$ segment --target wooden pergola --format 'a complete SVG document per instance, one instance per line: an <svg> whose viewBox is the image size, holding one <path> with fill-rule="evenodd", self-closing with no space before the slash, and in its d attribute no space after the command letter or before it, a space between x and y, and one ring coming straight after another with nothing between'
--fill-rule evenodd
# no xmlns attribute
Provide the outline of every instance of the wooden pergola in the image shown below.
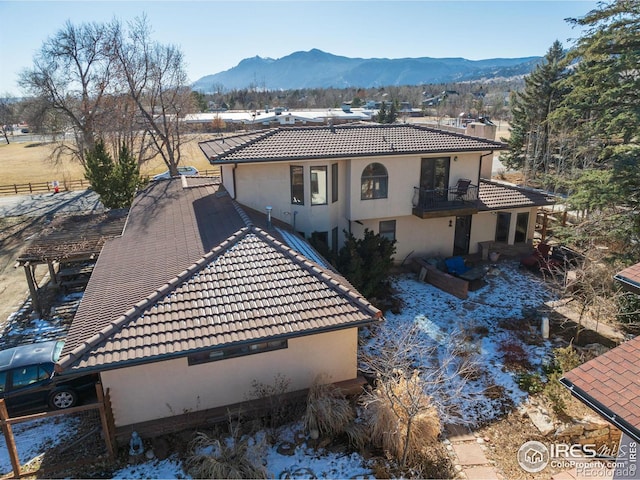
<svg viewBox="0 0 640 480"><path fill-rule="evenodd" d="M126 221L128 210L112 210L105 213L93 214L71 215L56 217L48 224L42 230L26 249L22 253L17 260L16 267L22 266L25 272L33 307L37 312L42 313L39 298L39 288L35 273L37 266L47 264L49 271L49 275L52 283L57 286L63 281L65 276L81 273L80 271L65 271L55 268L62 263L70 263L95 262L104 244L107 240L121 235Z"/></svg>

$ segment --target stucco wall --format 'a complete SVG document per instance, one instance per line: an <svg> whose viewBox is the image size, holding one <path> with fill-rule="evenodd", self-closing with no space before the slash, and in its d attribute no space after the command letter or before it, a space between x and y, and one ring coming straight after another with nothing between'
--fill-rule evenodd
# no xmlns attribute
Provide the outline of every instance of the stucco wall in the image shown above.
<svg viewBox="0 0 640 480"><path fill-rule="evenodd" d="M101 374L104 388L109 388L117 427L184 413L236 403L249 399L253 390L251 384L254 380L267 384L273 384L275 376L279 373L291 380L290 391L309 387L318 374L325 373L334 382L352 379L357 376L357 328L307 336L289 340L287 349L279 350L190 366L186 358L182 358L106 371Z"/></svg>

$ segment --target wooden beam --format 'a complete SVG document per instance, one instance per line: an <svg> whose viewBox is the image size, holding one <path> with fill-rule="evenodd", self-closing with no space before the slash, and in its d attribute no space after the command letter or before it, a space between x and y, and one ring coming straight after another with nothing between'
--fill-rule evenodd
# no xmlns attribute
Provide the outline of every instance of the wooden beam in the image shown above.
<svg viewBox="0 0 640 480"><path fill-rule="evenodd" d="M7 447L15 479L16 478L20 478L21 470L20 462L11 424L7 422L9 418L4 399L0 399L0 422L2 426L2 430L5 438L5 442Z"/></svg>
<svg viewBox="0 0 640 480"><path fill-rule="evenodd" d="M41 314L41 310L40 303L38 299L38 293L37 284L34 277L34 272L31 267L30 263L24 264L24 268L32 302L34 310Z"/></svg>
<svg viewBox="0 0 640 480"><path fill-rule="evenodd" d="M96 382L95 386L99 405L99 410L102 427L103 431L103 435L109 456L111 460L115 459L115 453L114 446L112 442L112 437L109 424L106 413L104 393L100 382Z"/></svg>

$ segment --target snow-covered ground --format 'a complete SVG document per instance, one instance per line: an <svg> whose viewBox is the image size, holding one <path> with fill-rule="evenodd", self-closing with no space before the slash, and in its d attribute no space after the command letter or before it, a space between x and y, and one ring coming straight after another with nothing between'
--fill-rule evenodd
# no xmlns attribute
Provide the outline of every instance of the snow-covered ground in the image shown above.
<svg viewBox="0 0 640 480"><path fill-rule="evenodd" d="M487 286L469 294L467 300L461 300L417 279L412 273L394 277L393 285L405 304L400 314L387 312L385 329L391 332L418 324L425 344L431 343L443 355L452 336L464 339L466 349L471 352L481 373L467 380L462 391L451 398L440 398L456 411L458 421L474 425L487 422L501 413L506 401L510 407L525 400L525 394L517 387L516 374L505 367L505 355L508 350L521 350L532 365L539 365L552 351L549 342L524 342L521 335L514 334L526 311L540 306L552 297L540 278L526 271L520 270L516 262L502 262L486 276ZM291 455L280 455L275 446L265 451L263 461L272 476L278 478L347 478L364 478L372 475L366 460L356 454L347 455L312 449L299 445ZM74 421L63 416L17 425L14 429L22 463L40 454L60 440L63 432L74 431ZM188 478L179 460L171 457L164 460L153 460L114 472L113 478ZM31 333L37 341L37 332L52 333L45 320L36 319L23 327L32 329ZM11 467L4 443L4 438L0 436L0 474L11 472ZM14 336L17 330L14 324L8 331ZM496 390L502 394L496 398ZM372 348L372 343L364 348Z"/></svg>

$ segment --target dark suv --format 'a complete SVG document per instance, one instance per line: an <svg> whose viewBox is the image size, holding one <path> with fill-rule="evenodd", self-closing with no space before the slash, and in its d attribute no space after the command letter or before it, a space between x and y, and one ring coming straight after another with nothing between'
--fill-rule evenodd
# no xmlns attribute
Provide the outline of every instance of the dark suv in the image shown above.
<svg viewBox="0 0 640 480"><path fill-rule="evenodd" d="M54 365L59 358L64 344L61 340L24 345L0 351L0 398L4 398L9 414L13 416L20 414L30 413L44 410L48 408L57 409L69 408L78 404L80 398L95 391L95 383L97 379L96 375L72 376L54 374Z"/></svg>

